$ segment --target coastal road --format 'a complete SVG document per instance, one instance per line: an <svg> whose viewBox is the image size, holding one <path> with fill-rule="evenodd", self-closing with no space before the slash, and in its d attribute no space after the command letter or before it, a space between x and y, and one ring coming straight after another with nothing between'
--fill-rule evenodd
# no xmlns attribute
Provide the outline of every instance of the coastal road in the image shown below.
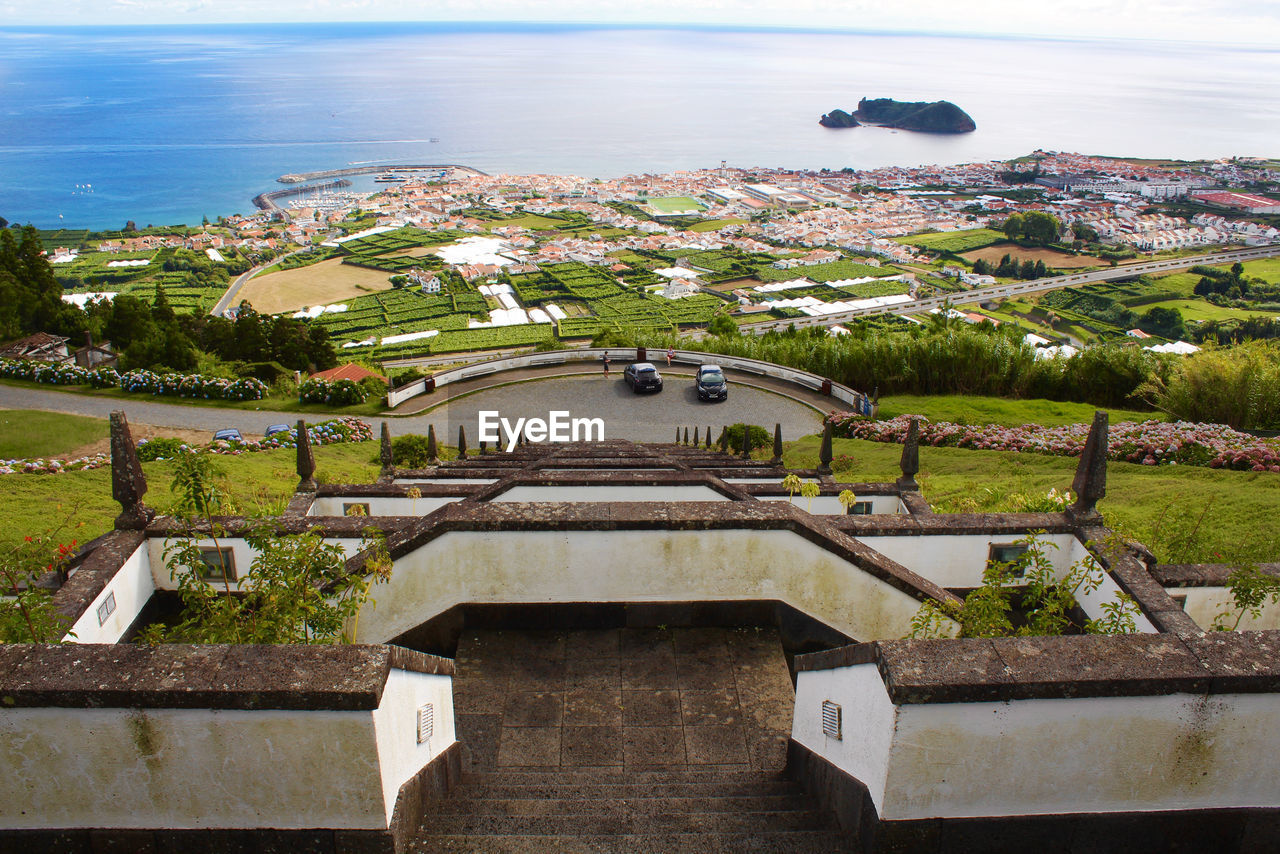
<svg viewBox="0 0 1280 854"><path fill-rule="evenodd" d="M1198 265L1221 265L1280 256L1280 246L1273 245L1202 255L1142 262L1094 271L984 287L964 292L926 298L900 305L860 309L828 315L769 321L741 326L742 331L760 334L773 330L783 330L793 325L797 327L828 326L861 317L890 313L902 315L918 314L942 307L944 303L966 304L1057 289L1070 286L1129 278L1143 274L1179 270Z"/></svg>
<svg viewBox="0 0 1280 854"><path fill-rule="evenodd" d="M550 378L488 388L454 400L424 414L386 417L393 434L425 434L430 424L452 444L460 424L465 425L469 444L477 446L477 414L480 409L494 410L514 422L519 417L547 418L550 410L566 410L575 418L601 418L605 423L605 438L650 442L671 442L676 428L712 425L717 433L724 424L745 421L770 428L781 422L784 438L790 440L821 431L822 414L810 406L780 394L732 383L729 401L717 403L698 402L690 375L667 374L665 391L655 395L634 395L622 380L620 367L608 380L598 374ZM123 409L131 422L155 426L205 431L234 427L250 438L261 435L270 424L295 423L300 413L265 410L229 409L107 397L0 384L0 409L34 409L106 418L112 410ZM304 417L310 422L324 420L329 416L311 412ZM364 419L376 423L382 419L376 416Z"/></svg>

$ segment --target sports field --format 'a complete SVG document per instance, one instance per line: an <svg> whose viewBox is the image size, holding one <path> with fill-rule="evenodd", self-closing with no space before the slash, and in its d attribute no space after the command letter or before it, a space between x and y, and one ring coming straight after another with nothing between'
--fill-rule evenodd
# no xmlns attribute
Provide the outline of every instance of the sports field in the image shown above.
<svg viewBox="0 0 1280 854"><path fill-rule="evenodd" d="M649 198L647 205L650 211L658 215L667 215L683 213L689 211L699 212L705 209L704 205L691 197L668 197L664 198Z"/></svg>

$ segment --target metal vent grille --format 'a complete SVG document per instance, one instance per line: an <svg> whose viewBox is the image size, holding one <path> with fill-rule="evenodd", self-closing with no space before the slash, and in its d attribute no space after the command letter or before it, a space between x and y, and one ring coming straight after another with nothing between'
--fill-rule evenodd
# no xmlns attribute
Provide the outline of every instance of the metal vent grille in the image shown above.
<svg viewBox="0 0 1280 854"><path fill-rule="evenodd" d="M831 701L827 700L822 703L822 727L824 735L842 741L842 710L841 706Z"/></svg>
<svg viewBox="0 0 1280 854"><path fill-rule="evenodd" d="M433 704L428 703L418 709L417 716L417 743L421 744L429 740L433 736L434 720L434 713Z"/></svg>

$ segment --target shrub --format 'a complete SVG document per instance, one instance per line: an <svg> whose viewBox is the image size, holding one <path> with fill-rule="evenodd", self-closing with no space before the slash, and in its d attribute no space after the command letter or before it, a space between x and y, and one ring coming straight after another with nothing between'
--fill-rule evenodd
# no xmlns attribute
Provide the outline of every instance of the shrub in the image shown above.
<svg viewBox="0 0 1280 854"><path fill-rule="evenodd" d="M749 425L750 446L753 451L766 447L771 447L772 441L772 433L762 426ZM728 450L733 451L740 451L742 444L743 430L748 426L742 423L737 423L727 427L725 431L722 431L722 436L727 430L728 442Z"/></svg>
<svg viewBox="0 0 1280 854"><path fill-rule="evenodd" d="M184 452L188 452L192 449L181 440L176 438L159 438L139 441L136 454L141 462L152 461L159 459L171 459Z"/></svg>
<svg viewBox="0 0 1280 854"><path fill-rule="evenodd" d="M409 434L396 437L392 440L393 455L397 465L406 468L425 468L430 462L428 451L428 440L426 436L414 434Z"/></svg>
<svg viewBox="0 0 1280 854"><path fill-rule="evenodd" d="M367 399L368 393L364 386L349 380L332 381L313 379L306 380L299 388L299 400L305 403L320 403L333 406L347 406L362 403Z"/></svg>

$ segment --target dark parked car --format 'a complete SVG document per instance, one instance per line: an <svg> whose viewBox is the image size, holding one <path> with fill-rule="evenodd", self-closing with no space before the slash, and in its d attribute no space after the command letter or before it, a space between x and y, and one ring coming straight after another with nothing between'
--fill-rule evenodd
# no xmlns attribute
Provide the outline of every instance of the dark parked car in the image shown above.
<svg viewBox="0 0 1280 854"><path fill-rule="evenodd" d="M652 363L642 362L628 365L624 370L624 378L636 394L645 391L661 392L663 385L663 381L656 367Z"/></svg>
<svg viewBox="0 0 1280 854"><path fill-rule="evenodd" d="M699 400L726 400L728 393L727 381L721 367L714 365L701 365L698 370L695 383Z"/></svg>
<svg viewBox="0 0 1280 854"><path fill-rule="evenodd" d="M286 432L292 429L289 424L275 424L268 427L264 433L264 437L269 437L278 433Z"/></svg>
<svg viewBox="0 0 1280 854"><path fill-rule="evenodd" d="M215 432L213 437L214 441L221 440L231 442L244 442L240 430L233 428L219 430Z"/></svg>

